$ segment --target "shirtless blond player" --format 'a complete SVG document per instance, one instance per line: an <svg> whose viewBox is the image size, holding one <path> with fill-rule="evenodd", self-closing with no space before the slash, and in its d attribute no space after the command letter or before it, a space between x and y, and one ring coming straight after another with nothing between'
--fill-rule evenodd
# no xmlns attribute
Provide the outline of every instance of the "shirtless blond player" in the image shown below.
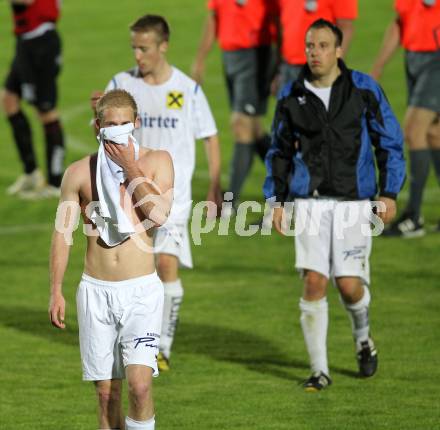
<svg viewBox="0 0 440 430"><path fill-rule="evenodd" d="M152 395L152 377L158 375L156 359L161 328L163 301L163 286L155 271L154 255L149 251L153 244L154 227L161 225L166 221L172 202L172 191L174 176L171 158L167 151L156 151L139 148L137 153L132 139L128 137L128 145L117 144L106 140L101 141L105 151L105 155L122 168L125 180L119 187L120 206L136 226L136 233L114 246L107 245L99 227L91 222L88 206L102 203L98 198L97 176L98 154L90 155L70 165L64 175L61 187L61 196L56 225L71 225L73 219L81 214L87 238L84 272L77 292L77 303L81 356L83 368L83 379L94 381L99 405L99 429L154 429L154 413ZM51 323L57 328L64 329L65 303L62 293L63 277L67 266L70 246L63 232L57 227L53 233L50 261L51 289L49 311ZM112 90L101 98L98 104L96 125L101 131L113 127L128 125L138 126L137 107L132 97L124 90ZM125 423L121 410L121 390L123 377L127 377L129 406ZM67 204L76 210L59 210ZM153 228L138 230L142 223ZM138 184L132 191L131 185Z"/></svg>

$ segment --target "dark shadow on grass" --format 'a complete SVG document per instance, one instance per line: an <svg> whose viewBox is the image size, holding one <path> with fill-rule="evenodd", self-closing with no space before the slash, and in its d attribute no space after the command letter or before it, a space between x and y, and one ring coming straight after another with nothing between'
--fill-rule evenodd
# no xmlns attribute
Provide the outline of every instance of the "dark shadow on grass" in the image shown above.
<svg viewBox="0 0 440 430"><path fill-rule="evenodd" d="M308 373L309 366L306 362L289 358L270 340L252 333L224 327L211 325L182 322L179 327L175 347L181 352L205 355L217 360L239 364L250 370L280 378L299 382L304 380ZM300 376L296 373L301 369Z"/></svg>
<svg viewBox="0 0 440 430"><path fill-rule="evenodd" d="M234 363L243 366L252 371L286 380L301 382L308 376L309 366L307 362L290 358L273 343L268 339L249 332L219 326L193 323L182 323L179 327L176 339L175 346L181 352L205 355L219 361ZM78 347L78 330L76 321L68 319L65 330L59 330L51 326L46 310L15 306L9 307L0 304L0 326L17 330L29 335L39 337L51 342ZM358 377L356 372L342 368L332 367L332 371L350 377Z"/></svg>
<svg viewBox="0 0 440 430"><path fill-rule="evenodd" d="M309 362L289 357L268 339L252 333L219 326L182 322L179 326L175 346L179 351L187 353L194 353L208 356L216 360L239 364L250 370L269 375L282 379L303 382L310 374ZM359 378L358 373L353 370L332 366L331 372L353 378Z"/></svg>
<svg viewBox="0 0 440 430"><path fill-rule="evenodd" d="M66 344L64 345L78 346L78 330L76 321L68 319L64 330L59 330L52 326L49 320L47 311L39 309L33 309L25 307L14 306L10 307L4 305L0 305L0 325L7 328L15 329L30 335L40 337L52 342Z"/></svg>
<svg viewBox="0 0 440 430"><path fill-rule="evenodd" d="M342 375L353 378L361 378L358 372L353 370L343 368L339 367L331 366L330 367L331 372L340 374L341 375Z"/></svg>
<svg viewBox="0 0 440 430"><path fill-rule="evenodd" d="M273 266L267 265L269 266L260 265L257 267L250 264L246 264L244 261L232 262L228 261L227 264L214 264L210 263L209 267L203 268L197 268L199 274L209 274L211 277L213 272L224 274L225 272L231 276L240 275L242 276L250 273L255 276L259 274L267 276L267 273L274 272L275 275L282 276L288 275L292 272L287 269L285 270L276 269L274 270Z"/></svg>

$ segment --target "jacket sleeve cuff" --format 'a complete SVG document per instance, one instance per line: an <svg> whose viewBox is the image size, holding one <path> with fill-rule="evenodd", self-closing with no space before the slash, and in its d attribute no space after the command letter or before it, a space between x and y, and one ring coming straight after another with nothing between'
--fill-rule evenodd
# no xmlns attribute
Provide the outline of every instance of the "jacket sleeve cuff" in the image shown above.
<svg viewBox="0 0 440 430"><path fill-rule="evenodd" d="M397 199L397 193L394 193L382 191L380 194L380 197L384 197L389 198L395 200Z"/></svg>

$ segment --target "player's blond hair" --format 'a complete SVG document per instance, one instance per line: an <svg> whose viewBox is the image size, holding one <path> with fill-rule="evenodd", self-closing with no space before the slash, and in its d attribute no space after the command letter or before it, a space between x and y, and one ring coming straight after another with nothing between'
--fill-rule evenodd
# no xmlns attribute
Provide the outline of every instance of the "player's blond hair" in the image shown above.
<svg viewBox="0 0 440 430"><path fill-rule="evenodd" d="M133 110L134 120L136 119L138 110L136 103L134 99L131 94L124 90L120 89L116 89L106 92L98 101L96 107L96 113L97 119L102 123L104 119L104 113L106 109L111 108L124 108L128 107Z"/></svg>

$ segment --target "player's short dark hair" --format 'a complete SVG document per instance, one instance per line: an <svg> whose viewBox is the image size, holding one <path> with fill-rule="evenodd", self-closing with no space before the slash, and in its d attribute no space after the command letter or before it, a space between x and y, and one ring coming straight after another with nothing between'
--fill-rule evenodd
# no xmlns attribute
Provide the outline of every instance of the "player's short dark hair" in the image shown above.
<svg viewBox="0 0 440 430"><path fill-rule="evenodd" d="M157 15L152 15L148 14L138 18L130 27L131 32L140 32L144 33L152 31L157 34L160 42L167 41L168 43L170 36L170 29L168 24L164 17Z"/></svg>
<svg viewBox="0 0 440 430"><path fill-rule="evenodd" d="M105 110L108 108L124 108L128 107L133 110L134 120L136 119L138 109L135 101L131 94L124 90L120 89L116 89L106 92L98 101L96 107L96 113L97 119L103 123Z"/></svg>
<svg viewBox="0 0 440 430"><path fill-rule="evenodd" d="M340 47L342 45L343 39L343 34L341 30L336 25L329 21L321 18L313 22L309 27L307 31L307 32L312 29L321 29L326 28L330 30L334 35L336 40L336 47Z"/></svg>

